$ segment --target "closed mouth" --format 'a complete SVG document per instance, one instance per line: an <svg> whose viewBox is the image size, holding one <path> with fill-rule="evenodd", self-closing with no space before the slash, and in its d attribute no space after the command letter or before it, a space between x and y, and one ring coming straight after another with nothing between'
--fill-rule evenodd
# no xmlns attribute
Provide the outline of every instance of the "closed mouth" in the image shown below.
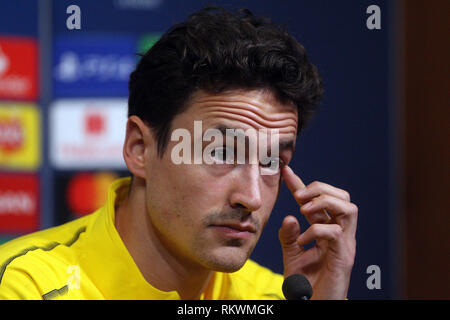
<svg viewBox="0 0 450 320"><path fill-rule="evenodd" d="M256 229L253 225L249 224L243 224L227 223L224 223L220 224L214 224L210 226L215 227L221 227L228 228L241 232L245 232L256 233Z"/></svg>

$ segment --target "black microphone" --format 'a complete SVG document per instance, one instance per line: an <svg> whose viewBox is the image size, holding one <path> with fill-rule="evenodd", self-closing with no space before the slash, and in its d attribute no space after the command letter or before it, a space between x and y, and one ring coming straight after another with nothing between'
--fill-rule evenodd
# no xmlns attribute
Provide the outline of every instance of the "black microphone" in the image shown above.
<svg viewBox="0 0 450 320"><path fill-rule="evenodd" d="M307 300L311 298L313 292L312 288L309 282L305 276L300 274L294 274L287 277L284 281L282 286L282 290L287 300Z"/></svg>

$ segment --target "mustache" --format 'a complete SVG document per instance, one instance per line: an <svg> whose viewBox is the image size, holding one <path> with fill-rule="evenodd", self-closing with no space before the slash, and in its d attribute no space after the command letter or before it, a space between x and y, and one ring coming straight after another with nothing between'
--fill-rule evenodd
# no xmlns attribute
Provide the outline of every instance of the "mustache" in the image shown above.
<svg viewBox="0 0 450 320"><path fill-rule="evenodd" d="M245 221L249 221L252 226L257 230L260 230L260 223L251 213L240 210L229 211L221 212L213 212L208 215L201 220L205 226L221 224L230 223L241 223Z"/></svg>

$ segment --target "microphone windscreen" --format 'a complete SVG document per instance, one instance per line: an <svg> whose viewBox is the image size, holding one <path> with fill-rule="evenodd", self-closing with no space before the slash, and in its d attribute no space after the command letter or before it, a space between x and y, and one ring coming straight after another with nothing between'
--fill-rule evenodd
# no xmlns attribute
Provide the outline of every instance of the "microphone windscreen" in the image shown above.
<svg viewBox="0 0 450 320"><path fill-rule="evenodd" d="M300 274L294 274L287 277L284 281L282 286L282 290L287 300L308 300L312 295L312 289L311 285L305 276Z"/></svg>

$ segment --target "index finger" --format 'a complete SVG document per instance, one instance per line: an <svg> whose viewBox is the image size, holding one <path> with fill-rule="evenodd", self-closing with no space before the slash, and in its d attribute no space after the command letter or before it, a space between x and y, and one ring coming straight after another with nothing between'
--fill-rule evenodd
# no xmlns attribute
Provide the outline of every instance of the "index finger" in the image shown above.
<svg viewBox="0 0 450 320"><path fill-rule="evenodd" d="M287 165L285 165L282 170L282 176L289 190L293 193L298 190L306 187L305 185L298 175L295 174L291 168Z"/></svg>
<svg viewBox="0 0 450 320"><path fill-rule="evenodd" d="M283 180L284 180L288 188L292 194L299 205L302 206L303 204L296 196L296 191L306 188L305 184L303 182L299 176L293 172L293 170L287 165L282 168L281 174L282 173ZM310 224L317 223L327 223L332 219L326 211L327 210L322 210L322 212L315 213L314 215L306 217Z"/></svg>

